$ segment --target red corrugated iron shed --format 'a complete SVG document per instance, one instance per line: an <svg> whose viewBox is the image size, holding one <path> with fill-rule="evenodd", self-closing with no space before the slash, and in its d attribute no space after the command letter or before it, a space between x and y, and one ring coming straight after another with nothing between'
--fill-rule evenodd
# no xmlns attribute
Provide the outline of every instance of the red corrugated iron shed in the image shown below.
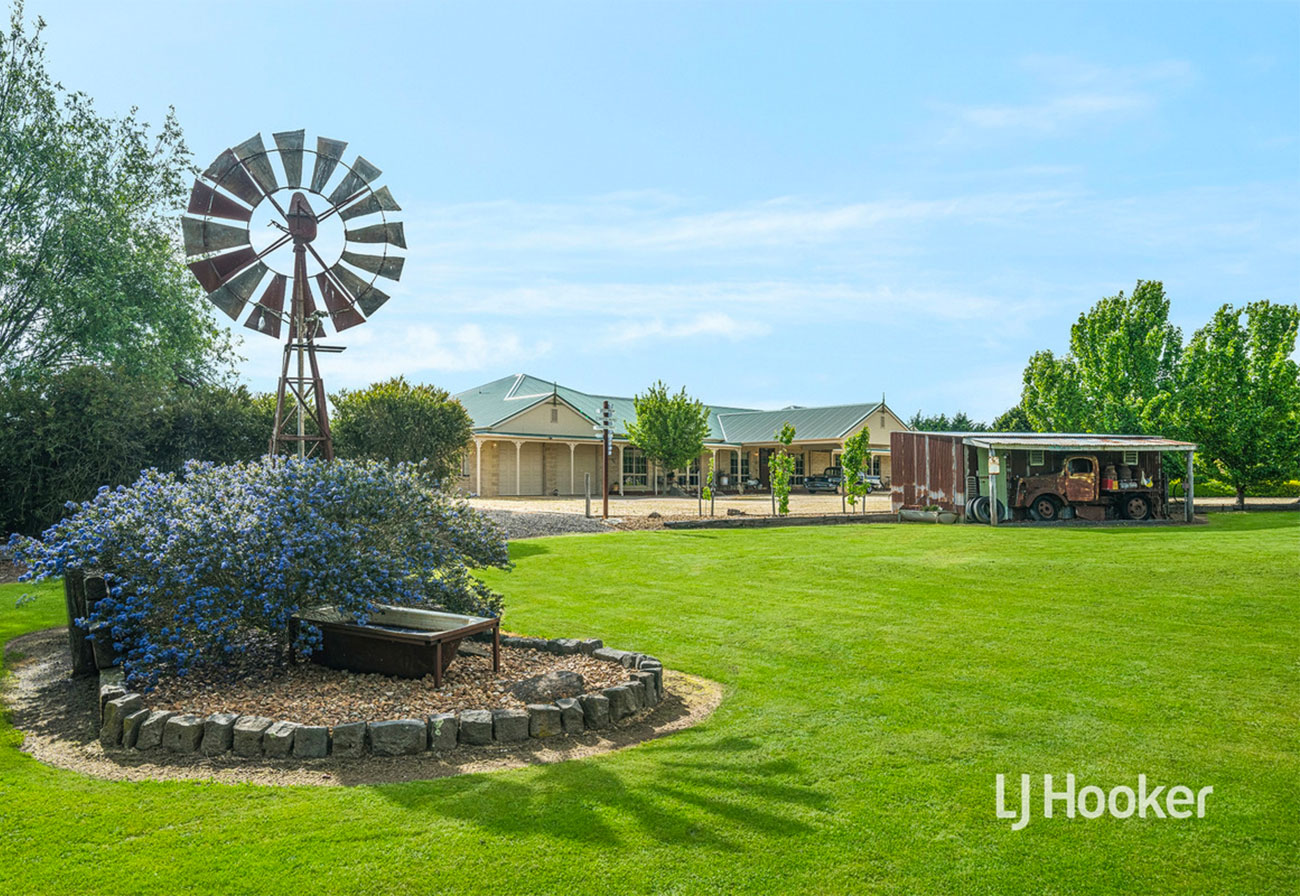
<svg viewBox="0 0 1300 896"><path fill-rule="evenodd" d="M965 453L962 442L969 433L943 433L896 431L891 436L891 505L894 512L904 507L921 507L936 505L945 510L964 512L966 484Z"/></svg>

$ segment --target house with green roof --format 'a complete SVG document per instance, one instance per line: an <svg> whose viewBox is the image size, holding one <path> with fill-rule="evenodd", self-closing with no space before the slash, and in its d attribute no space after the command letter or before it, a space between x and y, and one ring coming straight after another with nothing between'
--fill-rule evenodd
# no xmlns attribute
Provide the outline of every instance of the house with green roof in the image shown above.
<svg viewBox="0 0 1300 896"><path fill-rule="evenodd" d="M466 409L473 424L473 436L462 466L459 487L466 493L488 496L580 495L584 489L584 473L592 476L593 494L599 490L602 450L599 423L604 402L611 403L616 430L609 458L612 494L662 494L668 489L668 471L659 469L626 439L625 424L637 416L632 398L582 392L525 374L514 374L454 395ZM820 407L792 407L776 410L708 406L710 431L700 458L687 469L674 471L673 483L690 488L697 487L712 458L719 485L726 490L766 490L769 486L769 460L778 447L775 434L788 421L796 430L790 451L795 460L794 485L800 485L805 474L819 473L826 467L838 464L844 441L865 428L869 433L871 471L887 482L890 476L889 449L891 432L909 428L885 405L882 401Z"/></svg>

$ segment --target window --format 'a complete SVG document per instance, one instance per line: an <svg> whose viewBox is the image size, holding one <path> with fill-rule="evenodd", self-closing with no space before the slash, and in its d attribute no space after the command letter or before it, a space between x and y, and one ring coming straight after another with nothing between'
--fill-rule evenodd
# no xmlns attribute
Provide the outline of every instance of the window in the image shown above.
<svg viewBox="0 0 1300 896"><path fill-rule="evenodd" d="M794 467L793 473L791 477L791 485L802 485L804 478L804 455L800 454L798 455L793 455Z"/></svg>
<svg viewBox="0 0 1300 896"><path fill-rule="evenodd" d="M1040 467L1045 465L1045 454L1044 450L1031 450L1029 454L1029 462L1030 466L1036 466Z"/></svg>
<svg viewBox="0 0 1300 896"><path fill-rule="evenodd" d="M1135 450L1127 450L1123 452L1123 464L1131 466L1138 464L1138 452Z"/></svg>
<svg viewBox="0 0 1300 896"><path fill-rule="evenodd" d="M552 405L550 412L550 419L551 423L558 423L558 406Z"/></svg>
<svg viewBox="0 0 1300 896"><path fill-rule="evenodd" d="M470 457L468 452L463 452L461 459L461 477L469 477L471 472L470 467Z"/></svg>
<svg viewBox="0 0 1300 896"><path fill-rule="evenodd" d="M701 470L699 460L697 459L691 463L685 472L683 485L687 486L699 486Z"/></svg>
<svg viewBox="0 0 1300 896"><path fill-rule="evenodd" d="M623 457L623 481L625 486L646 486L648 482L647 458L641 450L630 447L625 447L622 453Z"/></svg>
<svg viewBox="0 0 1300 896"><path fill-rule="evenodd" d="M870 471L870 475L878 477L881 476L881 465L882 455L872 455L870 459L870 463L869 467Z"/></svg>
<svg viewBox="0 0 1300 896"><path fill-rule="evenodd" d="M750 475L750 458L748 453L743 453L738 457L734 452L730 459L730 475L733 480L747 480Z"/></svg>
<svg viewBox="0 0 1300 896"><path fill-rule="evenodd" d="M1069 472L1072 474L1088 474L1093 472L1093 467L1090 459L1081 457L1071 458L1069 465Z"/></svg>

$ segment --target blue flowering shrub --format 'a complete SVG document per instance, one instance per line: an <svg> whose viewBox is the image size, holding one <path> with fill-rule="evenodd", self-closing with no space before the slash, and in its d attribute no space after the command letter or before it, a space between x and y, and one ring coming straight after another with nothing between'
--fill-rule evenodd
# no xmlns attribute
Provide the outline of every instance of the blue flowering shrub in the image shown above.
<svg viewBox="0 0 1300 896"><path fill-rule="evenodd" d="M15 560L28 566L27 580L40 581L73 568L104 570L110 591L79 624L96 632L108 631L132 687L151 688L161 674L183 675L199 664L220 663L237 653L252 634L270 635L282 647L308 655L319 643L319 629L303 624L291 644L289 618L300 609L327 604L340 607L362 622L380 604L435 608L476 615L500 615L502 599L471 574L474 568L509 566L505 535L494 523L434 486L418 465L340 461L265 460L225 465L190 462L177 474L146 470L133 485L105 488L37 539L14 535Z"/></svg>

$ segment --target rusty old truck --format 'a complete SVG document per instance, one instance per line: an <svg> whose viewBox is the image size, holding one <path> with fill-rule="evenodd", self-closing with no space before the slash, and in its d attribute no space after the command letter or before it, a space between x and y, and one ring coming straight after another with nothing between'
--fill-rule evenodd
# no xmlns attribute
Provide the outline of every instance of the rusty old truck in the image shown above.
<svg viewBox="0 0 1300 896"><path fill-rule="evenodd" d="M1159 473L1125 465L1100 465L1096 455L1079 454L1067 456L1058 472L1014 477L1008 483L1012 506L1021 510L1032 519L1051 521L1060 519L1069 507L1078 518L1090 520L1118 519L1141 520L1165 516L1165 493Z"/></svg>

